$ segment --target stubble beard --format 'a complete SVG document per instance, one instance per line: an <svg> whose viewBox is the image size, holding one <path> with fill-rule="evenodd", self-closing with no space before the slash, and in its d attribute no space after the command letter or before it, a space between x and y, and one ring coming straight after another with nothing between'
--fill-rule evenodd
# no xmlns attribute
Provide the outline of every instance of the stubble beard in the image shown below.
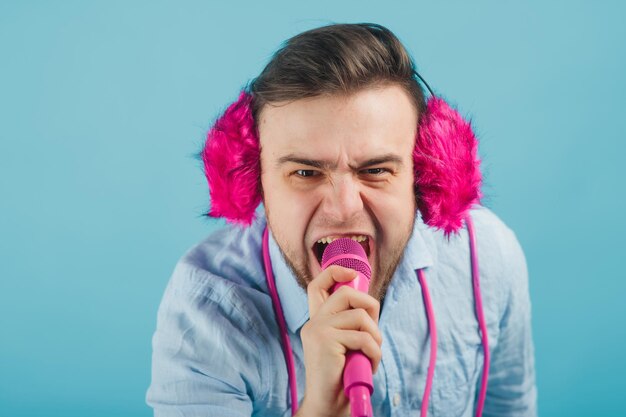
<svg viewBox="0 0 626 417"><path fill-rule="evenodd" d="M378 250L377 253L377 268L373 275L374 278L371 283L369 293L372 297L378 300L382 306L386 292L394 274L404 254L404 250L413 230L416 216L413 217L410 227L405 232L403 239L393 246L389 254L385 256L385 260L381 261ZM310 271L309 258L307 253L303 256L296 255L294 250L287 245L281 244L282 237L273 232L274 237L283 258L295 277L299 286L306 292L308 284L313 280ZM266 207L266 218L271 231L277 230L272 228L269 214Z"/></svg>

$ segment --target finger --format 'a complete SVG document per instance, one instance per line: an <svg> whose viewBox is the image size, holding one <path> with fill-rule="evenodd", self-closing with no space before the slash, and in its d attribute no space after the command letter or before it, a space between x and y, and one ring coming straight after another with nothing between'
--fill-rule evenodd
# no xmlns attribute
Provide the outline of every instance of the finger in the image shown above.
<svg viewBox="0 0 626 417"><path fill-rule="evenodd" d="M361 309L365 310L375 323L378 323L380 308L380 303L370 295L347 286L342 286L331 295L327 299L322 305L318 307L317 313L324 315L332 315L350 309Z"/></svg>
<svg viewBox="0 0 626 417"><path fill-rule="evenodd" d="M309 308L309 314L311 318L316 314L319 308L329 297L333 286L338 282L348 282L356 278L357 274L353 269L346 268L336 265L332 265L323 271L308 284L307 288L307 292Z"/></svg>
<svg viewBox="0 0 626 417"><path fill-rule="evenodd" d="M377 325L368 313L363 308L357 308L344 311L334 315L329 318L328 325L329 325L337 329L346 330L354 330L367 332L372 336L379 346L382 344L382 335Z"/></svg>
<svg viewBox="0 0 626 417"><path fill-rule="evenodd" d="M382 356L382 352L381 348L371 335L366 332L362 332L354 330L337 330L333 337L336 340L348 350L359 351L363 352L370 360L372 364L372 370L374 373L377 369Z"/></svg>

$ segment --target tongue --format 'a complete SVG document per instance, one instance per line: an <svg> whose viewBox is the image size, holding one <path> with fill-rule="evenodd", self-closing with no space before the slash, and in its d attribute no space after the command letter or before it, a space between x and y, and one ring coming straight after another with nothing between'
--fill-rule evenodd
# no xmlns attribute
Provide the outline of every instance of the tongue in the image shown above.
<svg viewBox="0 0 626 417"><path fill-rule="evenodd" d="M359 242L358 242L363 249L367 257L369 257L370 252L369 247L369 241L367 238L366 240Z"/></svg>

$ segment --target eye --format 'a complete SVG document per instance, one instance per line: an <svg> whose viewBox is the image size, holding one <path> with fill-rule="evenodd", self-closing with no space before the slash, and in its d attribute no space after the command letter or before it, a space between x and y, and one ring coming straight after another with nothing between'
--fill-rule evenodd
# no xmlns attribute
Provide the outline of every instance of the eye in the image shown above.
<svg viewBox="0 0 626 417"><path fill-rule="evenodd" d="M390 172L385 168L369 168L361 171L363 174L377 176Z"/></svg>
<svg viewBox="0 0 626 417"><path fill-rule="evenodd" d="M318 172L314 170L301 169L295 171L294 174L300 177L306 178L307 177L312 177L320 174Z"/></svg>

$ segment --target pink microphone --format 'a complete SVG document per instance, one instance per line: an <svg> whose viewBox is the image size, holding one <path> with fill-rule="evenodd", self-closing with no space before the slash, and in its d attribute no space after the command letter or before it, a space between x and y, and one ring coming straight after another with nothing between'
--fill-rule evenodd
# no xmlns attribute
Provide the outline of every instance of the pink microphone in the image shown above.
<svg viewBox="0 0 626 417"><path fill-rule="evenodd" d="M370 398L373 391L372 365L368 357L360 351L349 351L346 356L346 362L343 375L344 392L350 401L352 417L373 417L372 407ZM364 293L368 292L371 275L371 269L365 251L359 243L349 238L340 238L332 242L325 248L322 258L322 270L332 265L337 265L355 270L358 276L349 282L334 284L333 291L344 285L354 288Z"/></svg>

